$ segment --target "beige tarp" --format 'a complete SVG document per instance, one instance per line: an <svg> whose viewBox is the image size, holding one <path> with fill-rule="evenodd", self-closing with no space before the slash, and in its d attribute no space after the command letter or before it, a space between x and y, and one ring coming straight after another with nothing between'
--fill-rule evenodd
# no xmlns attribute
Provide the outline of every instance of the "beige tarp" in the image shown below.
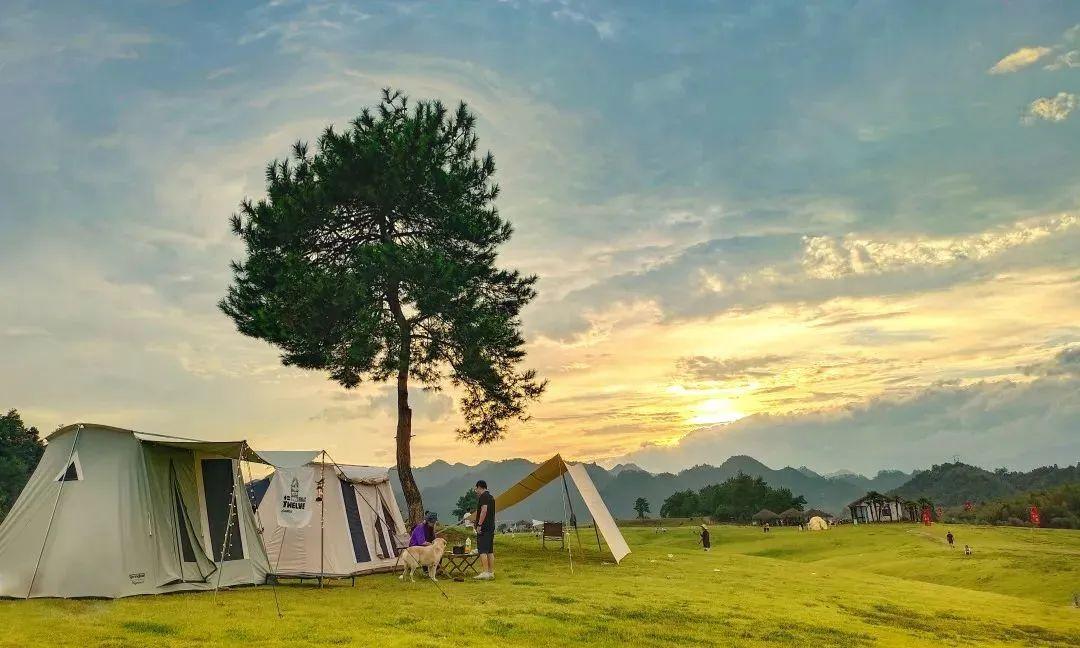
<svg viewBox="0 0 1080 648"><path fill-rule="evenodd" d="M496 511L504 510L524 500L541 488L565 473L569 473L588 509L598 530L603 537L617 563L631 552L608 509L582 464L566 464L560 455L555 455L523 479L500 494L495 499Z"/></svg>

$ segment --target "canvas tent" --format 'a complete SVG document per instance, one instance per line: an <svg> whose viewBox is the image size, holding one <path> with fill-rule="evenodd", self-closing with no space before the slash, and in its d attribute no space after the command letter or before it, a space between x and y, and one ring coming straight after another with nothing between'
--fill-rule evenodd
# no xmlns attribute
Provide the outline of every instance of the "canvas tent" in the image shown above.
<svg viewBox="0 0 1080 648"><path fill-rule="evenodd" d="M0 528L0 597L117 597L265 583L269 566L251 507L245 505L239 463L249 451L244 441L204 441L142 433L101 425L75 423L52 433L40 462Z"/></svg>
<svg viewBox="0 0 1080 648"><path fill-rule="evenodd" d="M567 463L557 454L520 481L494 498L496 511L502 511L524 500L544 486L561 476L566 489L565 475L569 475L591 515L598 533L602 535L617 564L631 551L583 465Z"/></svg>
<svg viewBox="0 0 1080 648"><path fill-rule="evenodd" d="M818 516L814 516L808 521L807 528L812 531L819 531L828 529L828 524L822 517Z"/></svg>
<svg viewBox="0 0 1080 648"><path fill-rule="evenodd" d="M327 460L324 451L269 452L259 451L258 456L276 468L256 504L258 517L264 529L263 537L273 573L280 577L323 577L340 578L393 569L398 555L407 544L406 526L390 487L388 470L383 468L337 464ZM323 483L323 497L318 501L313 492L319 482ZM301 503L307 509L302 519L293 519Z"/></svg>

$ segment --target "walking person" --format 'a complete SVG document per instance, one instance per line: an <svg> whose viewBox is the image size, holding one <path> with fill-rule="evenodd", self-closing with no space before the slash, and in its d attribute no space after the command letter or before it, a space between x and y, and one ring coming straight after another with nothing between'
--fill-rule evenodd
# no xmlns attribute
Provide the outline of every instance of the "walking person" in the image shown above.
<svg viewBox="0 0 1080 648"><path fill-rule="evenodd" d="M706 552L710 551L711 547L711 543L710 534L705 524L702 524L701 527L700 537L700 541L703 547Z"/></svg>
<svg viewBox="0 0 1080 648"><path fill-rule="evenodd" d="M950 548L954 547L954 541L955 539L953 533L949 530L946 537L948 544Z"/></svg>
<svg viewBox="0 0 1080 648"><path fill-rule="evenodd" d="M490 580L494 578L494 553L495 511L495 499L488 490L486 481L481 479L476 482L475 491L478 495L477 508L474 516L477 539L477 548L482 568L481 574L473 578L477 580Z"/></svg>

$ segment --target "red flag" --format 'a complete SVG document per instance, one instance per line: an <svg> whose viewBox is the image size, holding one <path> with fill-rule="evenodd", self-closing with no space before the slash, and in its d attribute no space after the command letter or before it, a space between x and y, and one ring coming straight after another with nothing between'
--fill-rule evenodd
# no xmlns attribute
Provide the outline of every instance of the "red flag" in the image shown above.
<svg viewBox="0 0 1080 648"><path fill-rule="evenodd" d="M1031 524L1035 526L1040 526L1040 521L1041 521L1039 509L1035 504L1030 507L1030 513L1029 515Z"/></svg>
<svg viewBox="0 0 1080 648"><path fill-rule="evenodd" d="M923 524L928 526L932 524L931 510L930 506L923 506L921 514L922 514L922 520Z"/></svg>

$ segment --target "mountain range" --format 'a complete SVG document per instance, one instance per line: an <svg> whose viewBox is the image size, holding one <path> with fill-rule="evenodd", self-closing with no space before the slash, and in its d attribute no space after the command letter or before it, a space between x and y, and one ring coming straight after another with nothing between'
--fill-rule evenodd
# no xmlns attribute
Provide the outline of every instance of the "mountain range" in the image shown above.
<svg viewBox="0 0 1080 648"><path fill-rule="evenodd" d="M750 456L732 456L719 466L700 465L675 473L650 473L633 464L621 464L609 470L595 464L586 464L586 469L615 518L630 518L635 516L633 505L637 497L644 497L650 504L651 515L657 516L665 499L678 490L698 490L707 485L720 483L740 472L765 479L772 487L785 487L806 498L808 506L842 515L845 505L871 490L886 492L905 484L914 475L896 470L884 470L871 478L846 471L834 476L821 475L805 467L773 469ZM413 470L427 509L438 513L441 521L449 521L458 499L480 479L485 479L492 491L497 494L534 470L539 464L523 459L511 459L502 461L485 461L473 466L460 463L451 464L440 460ZM498 514L500 520L539 519L548 520L565 518L562 481L556 479L525 501ZM570 505L579 519L588 520L588 514L579 496L571 487ZM399 501L403 501L395 468L391 470L391 482Z"/></svg>

